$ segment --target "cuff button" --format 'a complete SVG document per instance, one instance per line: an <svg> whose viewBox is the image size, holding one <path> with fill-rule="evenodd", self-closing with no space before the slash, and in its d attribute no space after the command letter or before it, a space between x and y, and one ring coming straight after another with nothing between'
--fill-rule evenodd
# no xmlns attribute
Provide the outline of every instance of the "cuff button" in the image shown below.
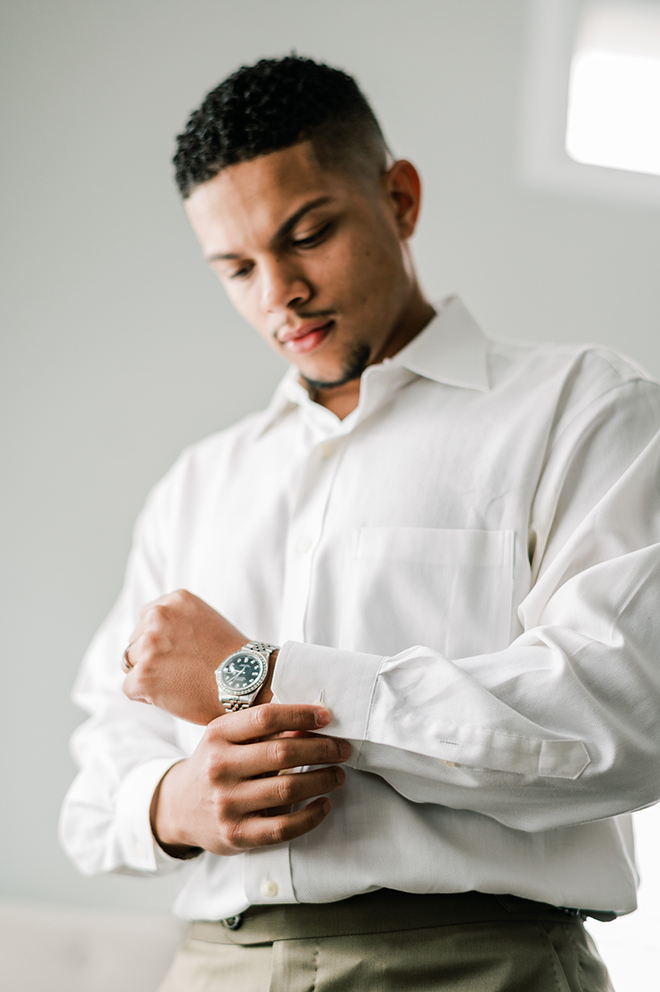
<svg viewBox="0 0 660 992"><path fill-rule="evenodd" d="M271 879L267 878L262 881L260 887L260 891L263 896L267 898L273 898L277 896L278 892L278 885Z"/></svg>

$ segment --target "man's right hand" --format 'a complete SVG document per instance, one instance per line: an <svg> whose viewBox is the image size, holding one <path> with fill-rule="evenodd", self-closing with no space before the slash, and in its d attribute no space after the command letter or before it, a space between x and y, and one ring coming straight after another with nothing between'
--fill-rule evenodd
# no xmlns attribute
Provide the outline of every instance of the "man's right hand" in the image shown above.
<svg viewBox="0 0 660 992"><path fill-rule="evenodd" d="M154 795L151 812L152 831L163 849L174 856L184 856L196 846L218 855L235 855L257 847L279 844L305 834L320 824L331 809L328 798L318 798L294 813L279 810L332 791L344 784L345 772L334 763L345 761L350 753L350 745L343 741L317 734L332 718L327 710L320 706L263 704L212 720L193 755L171 767L161 781ZM308 765L330 765L316 770L294 773L285 770Z"/></svg>

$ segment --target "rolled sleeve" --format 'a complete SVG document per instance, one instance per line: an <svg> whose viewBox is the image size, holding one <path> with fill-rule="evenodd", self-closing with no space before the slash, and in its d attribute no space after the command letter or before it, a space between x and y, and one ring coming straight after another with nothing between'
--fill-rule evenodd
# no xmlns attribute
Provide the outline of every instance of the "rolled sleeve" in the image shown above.
<svg viewBox="0 0 660 992"><path fill-rule="evenodd" d="M657 601L660 590L660 512L657 497L660 457L660 434L655 435L636 453L615 448L616 430L630 414L620 394L587 411L552 455L565 466L549 465L564 482L551 502L556 508L554 523L547 522L542 564L536 581L517 609L524 631L502 650L452 660L430 647L416 646L386 657L296 643L287 644L276 667L275 692L285 702L326 702L334 718L325 732L350 739L355 749L349 763L359 770L379 775L407 799L480 812L516 829L537 830L591 821L649 805L660 796L660 735L657 718L660 678L657 662ZM580 474L575 474L575 491L569 483L575 463L582 457L581 438L610 455L597 492L592 477L587 498ZM598 423L598 443L593 440L593 421Z"/></svg>

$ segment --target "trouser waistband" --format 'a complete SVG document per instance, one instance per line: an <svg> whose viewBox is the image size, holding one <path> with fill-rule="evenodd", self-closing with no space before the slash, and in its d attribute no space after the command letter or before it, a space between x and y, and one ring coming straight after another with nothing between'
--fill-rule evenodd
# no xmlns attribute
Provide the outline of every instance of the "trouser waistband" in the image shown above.
<svg viewBox="0 0 660 992"><path fill-rule="evenodd" d="M275 941L389 932L498 921L537 920L565 922L572 917L579 917L577 911L560 909L550 905L509 895L494 895L477 892L442 894L415 894L380 888L374 892L358 895L338 902L319 904L280 904L275 906L253 905L239 916L218 922L196 921L191 924L190 935L194 939L223 944L261 944Z"/></svg>

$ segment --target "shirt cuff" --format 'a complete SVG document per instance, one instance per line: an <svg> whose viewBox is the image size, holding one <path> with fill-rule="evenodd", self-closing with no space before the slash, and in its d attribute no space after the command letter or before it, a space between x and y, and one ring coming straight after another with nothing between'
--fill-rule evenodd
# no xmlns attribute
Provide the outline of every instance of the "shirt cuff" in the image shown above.
<svg viewBox="0 0 660 992"><path fill-rule="evenodd" d="M386 657L290 641L281 648L275 667L272 690L279 703L320 703L329 709L332 715L331 723L323 729L323 733L358 741L365 740L371 704L377 678Z"/></svg>
<svg viewBox="0 0 660 992"><path fill-rule="evenodd" d="M181 859L173 858L159 846L152 833L150 822L150 811L153 794L166 771L183 758L167 758L153 759L139 765L129 773L122 784L118 799L116 819L118 842L122 851L124 864L134 870L166 875L170 873L185 862Z"/></svg>

